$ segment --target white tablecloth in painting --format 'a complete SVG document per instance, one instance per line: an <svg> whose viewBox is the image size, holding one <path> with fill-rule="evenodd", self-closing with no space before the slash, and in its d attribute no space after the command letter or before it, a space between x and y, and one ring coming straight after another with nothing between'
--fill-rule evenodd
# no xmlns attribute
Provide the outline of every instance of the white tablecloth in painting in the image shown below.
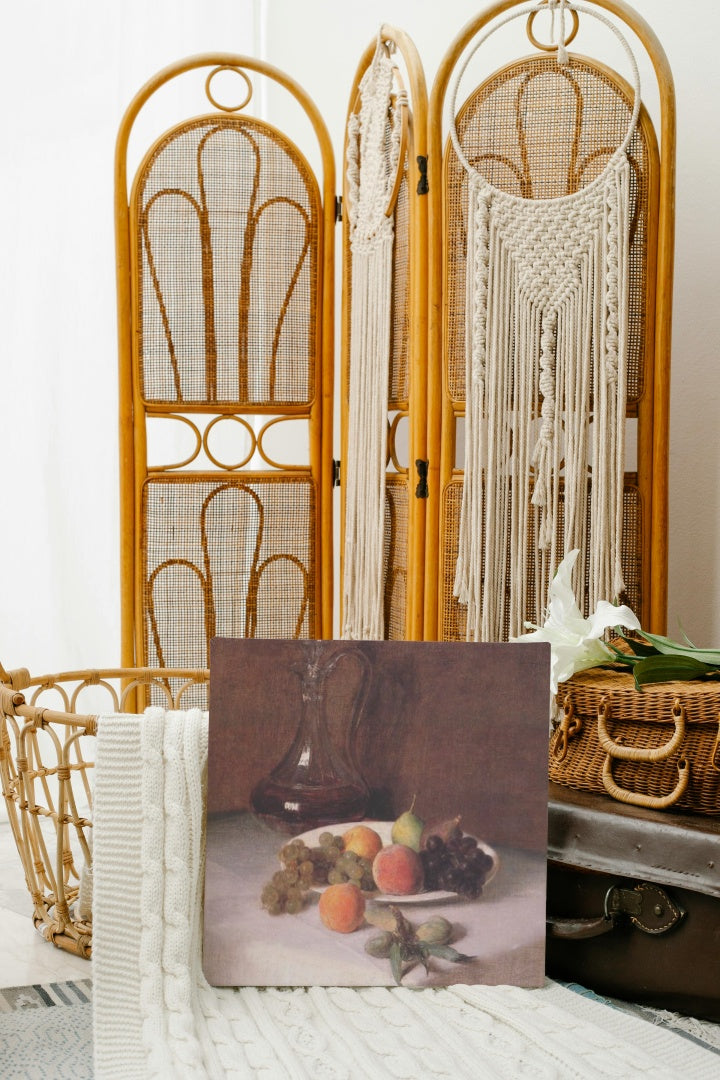
<svg viewBox="0 0 720 1080"><path fill-rule="evenodd" d="M280 866L278 851L289 839L248 814L223 815L208 822L205 902L204 971L215 985L337 985L393 985L389 960L372 958L364 950L365 941L379 931L369 924L348 935L330 931L320 922L317 894L310 894L306 907L298 915L271 915L259 904L262 888ZM401 905L402 912L416 925L436 914L452 921L456 935L452 946L473 959L460 965L433 958L429 975L420 964L402 979L406 986L440 986L452 981L467 983L541 985L543 980L545 881L545 858L503 848L498 871L479 899L470 902L453 897L433 904L422 903L422 894ZM382 910L385 905L370 898L367 909Z"/></svg>

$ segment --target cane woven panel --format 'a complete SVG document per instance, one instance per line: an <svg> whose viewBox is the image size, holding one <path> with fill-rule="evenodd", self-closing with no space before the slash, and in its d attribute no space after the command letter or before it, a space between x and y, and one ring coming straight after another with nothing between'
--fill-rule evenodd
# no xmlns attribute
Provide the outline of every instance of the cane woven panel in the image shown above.
<svg viewBox="0 0 720 1080"><path fill-rule="evenodd" d="M284 137L251 118L195 119L169 134L156 148L139 179L137 253L141 281L139 291L139 362L143 395L147 402L225 403L277 405L310 403L314 394L318 227L319 207L315 181L302 157Z"/></svg>
<svg viewBox="0 0 720 1080"><path fill-rule="evenodd" d="M309 479L268 478L251 474L220 480L178 477L146 482L143 507L145 606L148 613L147 655L151 666L175 666L179 656L198 667L210 666L206 643L214 636L247 637L313 637L315 613L310 586L314 556L314 489ZM183 614L182 621L177 618L176 605ZM195 631L188 641L188 627Z"/></svg>
<svg viewBox="0 0 720 1080"><path fill-rule="evenodd" d="M569 194L580 189L597 177L628 131L632 109L632 92L612 72L574 55L566 67L559 66L554 55L525 58L499 72L469 94L457 117L457 131L468 160L496 187L524 198L545 199ZM635 416L646 385L646 370L652 356L652 329L648 318L649 198L651 170L657 166L654 134L645 115L629 143L628 156L631 167L631 220L628 359L628 416ZM444 183L446 208L444 325L445 329L444 388L455 418L464 410L466 387L465 324L467 177L450 147L446 153ZM441 504L441 576L439 634L446 640L464 639L464 611L452 597L462 494L462 473L452 472ZM626 585L625 599L642 619L643 497L634 475L626 474L622 561ZM545 604L528 589L526 617L535 622ZM454 438L461 444L462 435L455 419ZM562 512L557 530L562 553ZM463 459L460 444L454 457ZM590 469L588 498L592 498Z"/></svg>
<svg viewBox="0 0 720 1080"><path fill-rule="evenodd" d="M215 636L304 638L322 636L317 601L319 582L319 488L321 311L320 280L322 207L318 183L300 151L281 132L250 116L215 114L183 122L162 136L146 156L135 179L130 205L133 270L134 362L136 373L135 429L141 424L148 457L136 456L136 646L140 663L163 667L208 667L210 640ZM154 459L156 428L178 424L195 448L176 465ZM203 704L201 687L191 702ZM307 433L307 452L298 431Z"/></svg>

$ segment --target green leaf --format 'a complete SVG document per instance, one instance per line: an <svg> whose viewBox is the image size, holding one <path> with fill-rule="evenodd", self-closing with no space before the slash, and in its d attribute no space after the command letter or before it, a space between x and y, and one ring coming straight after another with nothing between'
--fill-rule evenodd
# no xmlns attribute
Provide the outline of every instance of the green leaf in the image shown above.
<svg viewBox="0 0 720 1080"><path fill-rule="evenodd" d="M455 962L463 962L472 959L471 957L460 953L449 945L438 945L430 944L425 946L429 955Z"/></svg>
<svg viewBox="0 0 720 1080"><path fill-rule="evenodd" d="M401 946L399 942L394 942L390 949L389 957L393 976L397 985L401 985L402 975L402 967Z"/></svg>
<svg viewBox="0 0 720 1080"><path fill-rule="evenodd" d="M621 664L629 668L633 667L638 661L639 657L628 654L624 652L608 642L605 642L606 647L614 654L614 658L611 662L615 664Z"/></svg>
<svg viewBox="0 0 720 1080"><path fill-rule="evenodd" d="M418 954L425 970L426 974L429 974L429 965L428 960L430 953L429 949L430 947L424 944L418 945Z"/></svg>
<svg viewBox="0 0 720 1080"><path fill-rule="evenodd" d="M622 635L623 639L636 657L641 657L654 655L658 655L658 649L653 645Z"/></svg>
<svg viewBox="0 0 720 1080"><path fill-rule="evenodd" d="M638 660L633 668L633 673L636 687L639 691L644 684L679 680L684 681L695 679L708 674L720 674L715 667L688 656L664 654L664 655L649 656Z"/></svg>
<svg viewBox="0 0 720 1080"><path fill-rule="evenodd" d="M720 666L720 650L703 650L683 646L666 637L651 634L643 630L642 634L662 655L685 656L710 665Z"/></svg>

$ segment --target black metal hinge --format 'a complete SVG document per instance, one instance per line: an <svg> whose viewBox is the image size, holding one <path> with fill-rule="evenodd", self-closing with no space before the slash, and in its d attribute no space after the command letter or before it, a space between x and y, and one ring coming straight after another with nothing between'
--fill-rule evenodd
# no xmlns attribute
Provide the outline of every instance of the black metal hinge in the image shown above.
<svg viewBox="0 0 720 1080"><path fill-rule="evenodd" d="M426 195L429 191L429 187L427 175L427 157L423 156L416 156L417 163L420 175L417 186L417 195Z"/></svg>
<svg viewBox="0 0 720 1080"><path fill-rule="evenodd" d="M429 492L427 479L428 477L429 461L420 459L416 459L416 466L418 481L415 491L416 498L428 498Z"/></svg>
<svg viewBox="0 0 720 1080"><path fill-rule="evenodd" d="M340 486L340 460L333 459L332 466L332 484L333 488Z"/></svg>
<svg viewBox="0 0 720 1080"><path fill-rule="evenodd" d="M335 219L336 223L337 223L342 221L342 196L336 196L335 201Z"/></svg>

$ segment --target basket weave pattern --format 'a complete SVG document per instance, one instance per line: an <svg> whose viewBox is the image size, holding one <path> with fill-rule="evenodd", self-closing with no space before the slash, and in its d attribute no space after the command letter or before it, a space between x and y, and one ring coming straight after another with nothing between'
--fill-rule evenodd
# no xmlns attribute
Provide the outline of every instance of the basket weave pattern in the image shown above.
<svg viewBox="0 0 720 1080"><path fill-rule="evenodd" d="M92 849L92 776L97 715L134 711L136 694L151 693L169 709L183 707L194 688L208 683L208 670L129 668L79 671L33 678L25 668L6 672L0 666L0 783L32 906L35 926L54 945L84 958L90 958L92 945L91 879ZM81 702L92 698L94 713L80 713Z"/></svg>
<svg viewBox="0 0 720 1080"><path fill-rule="evenodd" d="M560 686L556 701L562 714L550 740L549 775L552 781L570 787L610 794L619 801L661 810L670 807L708 814L720 814L720 685L712 681L672 682L646 685L638 692L631 674L611 669L597 668L579 673Z"/></svg>

